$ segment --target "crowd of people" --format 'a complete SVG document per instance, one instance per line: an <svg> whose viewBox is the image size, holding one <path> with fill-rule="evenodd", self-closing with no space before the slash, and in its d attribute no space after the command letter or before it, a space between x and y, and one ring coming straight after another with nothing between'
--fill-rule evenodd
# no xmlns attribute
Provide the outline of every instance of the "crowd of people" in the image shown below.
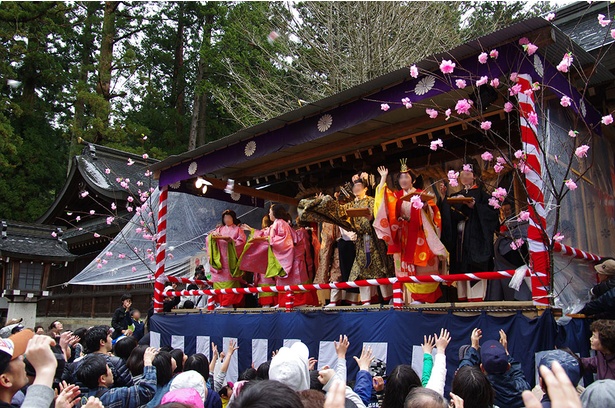
<svg viewBox="0 0 615 408"><path fill-rule="evenodd" d="M100 326L72 331L64 330L61 322L53 322L46 334L37 334L13 322L0 332L8 336L0 340L0 407L93 407L236 408L340 408L344 407L373 408L455 407L478 408L505 407L602 408L612 406L615 400L615 321L599 320L591 324L593 357L581 358L566 348L545 351L540 359L538 385L533 389L526 379L522 367L509 352L506 333L500 331L499 339L483 340L481 328L474 328L466 346L447 356L451 336L447 330L424 336L422 372L418 373L407 363L388 370L384 362L374 358L371 347L363 347L361 355L348 358L350 339L343 335L335 342L336 362L315 370L317 361L310 356L307 346L300 341L276 351L269 361L242 371L236 384L228 381L227 374L233 354L239 349L232 340L224 352L219 352L216 344L212 343L212 359L201 353L188 356L180 349L149 347L147 334L138 341L131 330ZM446 396L447 359L458 358L458 366ZM580 386L581 377L593 373L597 380L585 388ZM355 378L348 378L348 364L356 364L358 368Z"/></svg>
<svg viewBox="0 0 615 408"><path fill-rule="evenodd" d="M259 286L333 283L378 278L386 278L517 269L529 263L527 240L528 219L509 197L495 200L482 182L479 169L471 164L464 164L462 169L449 178L448 184L440 180L424 188L422 176L415 173L404 159L393 176L386 167L378 167L380 179L377 185L374 177L365 173L359 173L332 195L319 194L315 197L301 200L297 208L298 216L293 218L284 206L273 203L258 229L241 222L233 210L223 211L220 225L208 234L206 246L209 263L199 266L194 277L207 283L191 286L186 289L230 289L245 286ZM363 305L392 303L392 285L381 285L343 290L332 289L327 300L324 293L294 292L291 300L286 292L258 292L256 300L242 294L221 294L214 297L217 308L256 307L285 307L290 300L294 307L309 305L320 306ZM531 300L531 289L522 278L511 285L511 279L472 282L404 284L404 303L432 303L440 301ZM202 308L207 307L207 295L180 299L166 298L165 307L186 306ZM369 194L375 186L374 196Z"/></svg>

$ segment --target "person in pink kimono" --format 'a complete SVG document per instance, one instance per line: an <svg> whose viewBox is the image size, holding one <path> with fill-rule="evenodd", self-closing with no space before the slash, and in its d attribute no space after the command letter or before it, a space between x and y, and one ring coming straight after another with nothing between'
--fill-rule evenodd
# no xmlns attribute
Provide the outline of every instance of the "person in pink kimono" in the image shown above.
<svg viewBox="0 0 615 408"><path fill-rule="evenodd" d="M301 268L301 253L304 249L303 244L295 252L295 247L299 242L299 238L288 222L288 215L284 207L278 204L273 204L270 209L269 215L272 222L269 232L270 244L274 255L285 273L285 276L276 276L276 285L294 285L304 283L307 279L307 273L304 268ZM294 306L306 305L305 292L295 292ZM286 307L288 297L285 292L280 292L278 298L280 307Z"/></svg>
<svg viewBox="0 0 615 408"><path fill-rule="evenodd" d="M231 210L225 210L222 214L222 225L217 227L207 238L208 242L210 268L212 276L211 280L215 289L227 289L241 287L241 276L235 276L239 270L236 266L239 257L243 251L244 246L246 242L246 236L244 231L240 226L235 212ZM219 294L216 299L219 304L219 308L227 308L238 307L243 304L243 294Z"/></svg>
<svg viewBox="0 0 615 408"><path fill-rule="evenodd" d="M294 231L297 237L295 246L293 272L295 277L299 284L312 284L314 275L314 259L311 241L312 240L310 232L304 227L298 226ZM309 305L317 306L319 304L316 292L312 291L306 292L299 292L295 294L294 306Z"/></svg>
<svg viewBox="0 0 615 408"><path fill-rule="evenodd" d="M267 268L267 264L263 263L261 273L255 272L254 275L254 286L275 286L276 282L274 278L268 278L264 275ZM278 300L277 292L264 292L258 294L258 303L264 308L268 308L276 305ZM268 214L262 218L261 230L255 230L253 234L253 238L268 237L270 228L272 224L272 222Z"/></svg>

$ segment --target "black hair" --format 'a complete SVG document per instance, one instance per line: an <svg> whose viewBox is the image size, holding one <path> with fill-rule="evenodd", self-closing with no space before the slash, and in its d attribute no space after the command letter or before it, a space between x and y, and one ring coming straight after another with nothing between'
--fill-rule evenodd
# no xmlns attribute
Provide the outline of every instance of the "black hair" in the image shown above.
<svg viewBox="0 0 615 408"><path fill-rule="evenodd" d="M315 390L322 391L324 385L319 381L318 376L318 370L312 370L309 372L310 378L310 389Z"/></svg>
<svg viewBox="0 0 615 408"><path fill-rule="evenodd" d="M493 406L495 396L494 391L486 375L476 366L464 366L457 371L453 379L451 391L464 400L464 407L473 408L488 408Z"/></svg>
<svg viewBox="0 0 615 408"><path fill-rule="evenodd" d="M60 322L57 320L55 321L54 321L49 325L48 330L51 330L55 328L56 323Z"/></svg>
<svg viewBox="0 0 615 408"><path fill-rule="evenodd" d="M232 217L234 226L235 225L239 225L239 221L235 212L235 211L228 209L223 211L221 217L221 221L222 225L225 225L224 221L224 217L227 215L229 215Z"/></svg>
<svg viewBox="0 0 615 408"><path fill-rule="evenodd" d="M408 394L405 400L404 408L447 408L447 401L437 392L428 388L418 387L414 387Z"/></svg>
<svg viewBox="0 0 615 408"><path fill-rule="evenodd" d="M269 373L270 363L271 362L267 361L263 363L258 366L257 371L257 379L262 380L268 380L269 378Z"/></svg>
<svg viewBox="0 0 615 408"><path fill-rule="evenodd" d="M121 302L125 301L126 300L132 300L132 295L130 293L126 293L121 296Z"/></svg>
<svg viewBox="0 0 615 408"><path fill-rule="evenodd" d="M44 327L41 325L36 325L34 328L34 332L36 333L39 328L44 330Z"/></svg>
<svg viewBox="0 0 615 408"><path fill-rule="evenodd" d="M422 386L421 379L410 365L402 364L395 367L389 376L385 384L384 397L382 404L382 408L399 408L403 407L407 395L413 388Z"/></svg>
<svg viewBox="0 0 615 408"><path fill-rule="evenodd" d="M183 370L184 352L180 349L172 349L170 353L173 358L174 358L176 362L176 366L177 366L174 372L175 373L181 373Z"/></svg>
<svg viewBox="0 0 615 408"><path fill-rule="evenodd" d="M134 348L137 346L137 340L131 336L127 336L120 339L116 341L115 345L113 347L113 354L123 360L126 361L129 357Z"/></svg>
<svg viewBox="0 0 615 408"><path fill-rule="evenodd" d="M244 387L238 397L233 404L231 408L304 408L300 398L296 392L288 386L280 382L268 380L263 381L249 382Z"/></svg>
<svg viewBox="0 0 615 408"><path fill-rule="evenodd" d="M139 345L133 349L130 355L126 361L126 365L130 372L134 376L142 375L144 371L144 365L143 360L144 354L148 346L146 345Z"/></svg>
<svg viewBox="0 0 615 408"><path fill-rule="evenodd" d="M271 210L275 219L278 219L285 220L287 216L287 212L284 206L283 206L279 204L272 204L271 206Z"/></svg>
<svg viewBox="0 0 615 408"><path fill-rule="evenodd" d="M79 337L79 343L83 345L85 344L85 335L88 329L83 327L76 329L73 333L73 335Z"/></svg>
<svg viewBox="0 0 615 408"><path fill-rule="evenodd" d="M202 375L205 379L209 378L209 359L205 355L201 353L197 353L189 356L184 365L184 371L188 371L193 370L197 372Z"/></svg>
<svg viewBox="0 0 615 408"><path fill-rule="evenodd" d="M89 389L94 389L98 388L99 378L107 373L107 362L105 358L102 354L98 354L94 353L84 358L77 371L76 376L79 381Z"/></svg>
<svg viewBox="0 0 615 408"><path fill-rule="evenodd" d="M173 376L172 363L172 357L170 353L165 351L159 351L156 355L152 361L152 365L156 368L156 377L158 386L163 386L170 382Z"/></svg>
<svg viewBox="0 0 615 408"><path fill-rule="evenodd" d="M195 305L193 301L189 299L184 302L183 307L185 309L194 309Z"/></svg>
<svg viewBox="0 0 615 408"><path fill-rule="evenodd" d="M87 330L85 334L85 345L86 353L92 353L98 351L100 348L100 341L106 342L109 335L109 331L110 327L105 325L101 325L99 326L95 326Z"/></svg>
<svg viewBox="0 0 615 408"><path fill-rule="evenodd" d="M238 381L249 381L257 379L257 370L252 367L250 367L246 369L238 376Z"/></svg>

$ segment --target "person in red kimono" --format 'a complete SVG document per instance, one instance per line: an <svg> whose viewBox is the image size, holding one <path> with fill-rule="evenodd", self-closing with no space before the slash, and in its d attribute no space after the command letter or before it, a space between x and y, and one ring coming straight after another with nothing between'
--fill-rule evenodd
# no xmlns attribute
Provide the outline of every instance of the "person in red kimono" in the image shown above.
<svg viewBox="0 0 615 408"><path fill-rule="evenodd" d="M444 245L440 240L441 226L440 212L433 199L424 199L423 190L415 188L414 183L416 179L403 158L398 180L400 189L396 191L391 190L386 184L388 169L382 166L378 168L381 179L376 191L374 228L379 238L387 242L388 254L392 254L394 258L396 277L402 277L437 274L444 272L448 253ZM406 303L435 303L442 294L439 283L406 283Z"/></svg>
<svg viewBox="0 0 615 408"><path fill-rule="evenodd" d="M218 226L207 238L207 246L209 254L209 260L211 268L211 280L215 289L227 289L241 287L241 278L238 266L238 259L242 252L246 241L246 236L244 231L240 226L235 212L231 210L226 210L221 214L222 225ZM243 294L221 294L216 297L219 304L218 308L229 308L241 306L243 303Z"/></svg>

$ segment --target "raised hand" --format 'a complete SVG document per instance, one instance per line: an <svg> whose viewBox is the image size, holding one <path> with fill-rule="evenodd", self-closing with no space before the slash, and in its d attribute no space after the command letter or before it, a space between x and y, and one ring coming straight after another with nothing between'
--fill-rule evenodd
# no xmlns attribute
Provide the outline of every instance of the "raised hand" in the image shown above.
<svg viewBox="0 0 615 408"><path fill-rule="evenodd" d="M582 405L575 387L572 384L567 374L558 362L555 360L552 364L551 370L545 366L539 366L540 373L546 385L547 391L553 407L564 408L581 408ZM524 403L526 408L542 408L541 403L531 391L525 390L522 395Z"/></svg>
<svg viewBox="0 0 615 408"><path fill-rule="evenodd" d="M67 384L64 380L59 384L60 392L56 398L55 407L58 408L70 408L75 406L79 401L81 392L78 386L71 384Z"/></svg>
<svg viewBox="0 0 615 408"><path fill-rule="evenodd" d="M324 408L344 408L346 399L345 394L345 388L344 384L340 381L335 381L326 396L326 399L324 404Z"/></svg>
<svg viewBox="0 0 615 408"><path fill-rule="evenodd" d="M360 370L368 371L370 365L373 360L374 359L373 354L371 347L367 346L369 347L363 347L362 352L360 357L353 356L353 358L357 363L359 367L359 371Z"/></svg>
<svg viewBox="0 0 615 408"><path fill-rule="evenodd" d="M500 337L499 341L502 345L506 351L507 354L509 354L508 351L508 345L507 336L504 330L500 329L499 331Z"/></svg>
<svg viewBox="0 0 615 408"><path fill-rule="evenodd" d="M315 370L314 369L318 360L312 357L308 359L308 367L309 371Z"/></svg>
<svg viewBox="0 0 615 408"><path fill-rule="evenodd" d="M451 340L450 334L447 329L442 328L439 337L436 333L435 336L435 343L438 353L444 354L447 347Z"/></svg>
<svg viewBox="0 0 615 408"><path fill-rule="evenodd" d="M372 383L373 387L376 392L380 392L384 390L385 384L383 377L379 376L374 376L373 379Z"/></svg>
<svg viewBox="0 0 615 408"><path fill-rule="evenodd" d="M345 335L340 335L338 343L334 341L335 350L339 359L344 359L350 343L347 336Z"/></svg>
<svg viewBox="0 0 615 408"><path fill-rule="evenodd" d="M471 337L471 346L477 350L480 348L480 340L482 337L482 330L478 328L474 328L472 332Z"/></svg>
<svg viewBox="0 0 615 408"><path fill-rule="evenodd" d="M454 408L463 408L464 406L464 401L462 398L451 392L450 395L451 399L451 403Z"/></svg>
<svg viewBox="0 0 615 408"><path fill-rule="evenodd" d="M425 335L424 336L424 340L421 346L424 354L431 354L433 349L435 345L435 341L434 336L430 335L429 337Z"/></svg>

